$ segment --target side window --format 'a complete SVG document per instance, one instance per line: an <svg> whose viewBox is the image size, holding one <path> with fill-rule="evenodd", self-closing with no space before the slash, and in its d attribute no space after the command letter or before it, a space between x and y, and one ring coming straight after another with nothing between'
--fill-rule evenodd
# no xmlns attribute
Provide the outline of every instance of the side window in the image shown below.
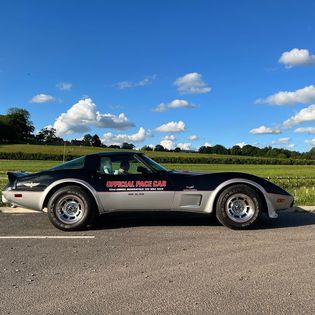
<svg viewBox="0 0 315 315"><path fill-rule="evenodd" d="M109 157L101 157L99 167L99 171L100 173L109 174L113 174L113 170L111 158Z"/></svg>
<svg viewBox="0 0 315 315"><path fill-rule="evenodd" d="M100 159L99 168L99 172L104 174L119 175L138 174L142 174L143 172L142 170L138 171L140 166L148 172L150 172L144 164L140 162L132 156L112 156L108 157L101 157Z"/></svg>
<svg viewBox="0 0 315 315"><path fill-rule="evenodd" d="M49 170L53 171L57 170L70 169L79 169L84 167L85 160L85 156L84 156L72 160L60 165L54 167L49 169Z"/></svg>
<svg viewBox="0 0 315 315"><path fill-rule="evenodd" d="M113 162L114 175L121 175L136 174L140 174L142 173L137 171L138 167L139 166L143 164L141 163L133 158L134 157L129 157L127 158L121 158L116 160L118 161Z"/></svg>

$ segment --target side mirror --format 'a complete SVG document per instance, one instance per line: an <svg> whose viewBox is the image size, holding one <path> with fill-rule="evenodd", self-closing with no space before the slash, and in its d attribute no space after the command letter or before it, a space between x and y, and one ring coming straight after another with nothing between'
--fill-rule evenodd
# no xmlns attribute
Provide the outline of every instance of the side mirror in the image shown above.
<svg viewBox="0 0 315 315"><path fill-rule="evenodd" d="M142 166L138 166L137 168L137 172L139 172L143 174L145 174L149 173L149 170L146 168Z"/></svg>

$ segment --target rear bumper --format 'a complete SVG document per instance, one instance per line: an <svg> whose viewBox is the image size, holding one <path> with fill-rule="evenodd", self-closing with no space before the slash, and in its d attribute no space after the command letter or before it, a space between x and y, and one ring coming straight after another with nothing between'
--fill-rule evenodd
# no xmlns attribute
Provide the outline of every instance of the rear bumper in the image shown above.
<svg viewBox="0 0 315 315"><path fill-rule="evenodd" d="M8 203L8 201L4 196L2 192L2 196L1 200L2 198L2 203Z"/></svg>
<svg viewBox="0 0 315 315"><path fill-rule="evenodd" d="M40 204L41 197L43 193L44 192L35 192L23 191L9 190L5 190L3 191L2 192L2 202L7 203L11 203L11 204L25 208L28 208L34 210L42 210Z"/></svg>

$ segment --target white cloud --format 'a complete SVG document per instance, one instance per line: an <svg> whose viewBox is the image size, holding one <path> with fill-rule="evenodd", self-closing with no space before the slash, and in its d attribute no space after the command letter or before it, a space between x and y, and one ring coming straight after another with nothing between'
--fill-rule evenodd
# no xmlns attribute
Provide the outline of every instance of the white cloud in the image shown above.
<svg viewBox="0 0 315 315"><path fill-rule="evenodd" d="M295 66L299 66L310 65L315 64L315 55L311 55L307 49L301 49L295 48L290 51L287 51L283 53L279 59L279 63L285 64L286 68L291 68Z"/></svg>
<svg viewBox="0 0 315 315"><path fill-rule="evenodd" d="M96 121L95 123L96 127L103 128L110 128L122 130L127 129L134 126L134 124L128 120L128 119L124 113L120 113L118 116L111 114L102 114L98 112L96 112Z"/></svg>
<svg viewBox="0 0 315 315"><path fill-rule="evenodd" d="M248 145L244 142L242 142L234 144L238 146L241 148L242 148L246 145Z"/></svg>
<svg viewBox="0 0 315 315"><path fill-rule="evenodd" d="M60 82L56 84L56 87L62 91L70 91L72 87L72 83Z"/></svg>
<svg viewBox="0 0 315 315"><path fill-rule="evenodd" d="M315 127L300 127L302 128L297 128L293 131L296 133L302 133L306 132L310 134L315 134Z"/></svg>
<svg viewBox="0 0 315 315"><path fill-rule="evenodd" d="M187 139L191 141L196 141L200 138L196 135L190 135L192 136L188 136Z"/></svg>
<svg viewBox="0 0 315 315"><path fill-rule="evenodd" d="M300 124L307 121L311 121L315 120L315 104L313 104L301 110L295 115L283 122L283 126L286 128L290 128L294 126L295 125Z"/></svg>
<svg viewBox="0 0 315 315"><path fill-rule="evenodd" d="M207 93L211 91L211 87L206 83L202 80L202 75L196 72L192 72L194 73L189 73L183 76L176 79L174 83L175 86L177 86L177 91L181 94L203 94Z"/></svg>
<svg viewBox="0 0 315 315"><path fill-rule="evenodd" d="M141 127L137 133L129 135L125 134L114 134L110 132L109 133L105 133L102 138L102 143L109 145L115 144L116 145L120 145L125 142L131 143L144 141L146 137L150 135L150 132L146 131L145 129Z"/></svg>
<svg viewBox="0 0 315 315"><path fill-rule="evenodd" d="M174 150L176 146L175 147L175 143L171 140L161 140L160 145L161 145L165 148L169 150Z"/></svg>
<svg viewBox="0 0 315 315"><path fill-rule="evenodd" d="M277 128L267 127L262 125L262 126L250 130L250 133L255 134L280 134L281 132L281 130Z"/></svg>
<svg viewBox="0 0 315 315"><path fill-rule="evenodd" d="M308 104L315 100L315 85L311 85L295 91L280 91L264 99L258 99L254 102L257 104L261 104L280 105L290 105L298 103L301 104Z"/></svg>
<svg viewBox="0 0 315 315"><path fill-rule="evenodd" d="M315 147L315 138L314 138L310 140L306 140L303 142L313 147Z"/></svg>
<svg viewBox="0 0 315 315"><path fill-rule="evenodd" d="M276 145L289 144L290 140L290 138L288 137L282 137L284 138L280 138L271 142L273 145Z"/></svg>
<svg viewBox="0 0 315 315"><path fill-rule="evenodd" d="M110 128L122 130L135 126L128 119L123 112L117 116L112 114L102 114L96 110L96 106L93 102L91 98L87 98L81 100L69 108L67 112L61 114L56 120L53 127L56 129L56 133L58 136L68 134L87 132L92 125L99 128Z"/></svg>
<svg viewBox="0 0 315 315"><path fill-rule="evenodd" d="M196 108L196 105L192 104L185 100L177 99L174 100L168 103L160 103L157 107L153 109L153 111L158 112L163 112L169 109L184 108Z"/></svg>
<svg viewBox="0 0 315 315"><path fill-rule="evenodd" d="M121 90L129 88L140 87L142 87L150 84L156 79L157 75L155 74L147 76L142 80L134 82L135 81L121 81L114 84L114 86Z"/></svg>
<svg viewBox="0 0 315 315"><path fill-rule="evenodd" d="M190 150L191 146L191 143L178 143L177 146L178 147L182 150Z"/></svg>
<svg viewBox="0 0 315 315"><path fill-rule="evenodd" d="M275 146L279 146L283 148L292 149L296 146L294 145L296 144L290 143L290 137L282 137L284 138L280 138L271 142L271 145Z"/></svg>
<svg viewBox="0 0 315 315"><path fill-rule="evenodd" d="M174 135L167 135L163 137L162 136L160 144L165 148L169 150L173 150L177 147L178 147L182 150L189 150L191 145L191 143L180 143L176 144L175 142L176 138Z"/></svg>
<svg viewBox="0 0 315 315"><path fill-rule="evenodd" d="M203 146L208 147L212 147L212 144L211 144L207 142L206 141L203 145Z"/></svg>
<svg viewBox="0 0 315 315"><path fill-rule="evenodd" d="M161 140L169 140L173 141L177 139L176 138L174 135L168 135L164 136Z"/></svg>
<svg viewBox="0 0 315 315"><path fill-rule="evenodd" d="M55 101L55 98L53 96L45 94L37 94L36 96L35 94L29 102L32 103L45 103Z"/></svg>
<svg viewBox="0 0 315 315"><path fill-rule="evenodd" d="M183 121L179 121L177 122L171 121L156 128L156 131L163 132L173 132L175 133L180 132L184 132L185 130L185 124Z"/></svg>

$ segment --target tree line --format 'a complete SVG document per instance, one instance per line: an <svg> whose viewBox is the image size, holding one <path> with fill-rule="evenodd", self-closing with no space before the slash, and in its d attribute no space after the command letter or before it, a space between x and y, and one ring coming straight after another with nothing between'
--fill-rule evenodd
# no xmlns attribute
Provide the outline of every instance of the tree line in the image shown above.
<svg viewBox="0 0 315 315"><path fill-rule="evenodd" d="M9 108L6 115L0 115L0 143L5 144L27 143L34 144L46 144L57 145L64 144L78 146L84 146L116 148L119 148L128 150L136 148L134 144L125 142L120 145L107 145L102 143L98 135L85 134L82 139L63 140L63 138L56 136L56 130L53 128L44 128L35 134L34 132L35 128L32 121L30 119L30 114L27 110L20 108ZM276 148L269 146L262 148L250 145L246 145L242 147L235 145L230 149L218 144L213 146L201 146L197 152L202 153L223 155L244 156L289 159L315 159L315 148L313 148L308 152L301 153L297 151L293 151L282 148ZM142 147L141 150L146 151L162 151L181 152L182 150L178 147L173 150L168 150L158 143L155 147L147 146ZM197 151L189 150L187 152L195 152Z"/></svg>

